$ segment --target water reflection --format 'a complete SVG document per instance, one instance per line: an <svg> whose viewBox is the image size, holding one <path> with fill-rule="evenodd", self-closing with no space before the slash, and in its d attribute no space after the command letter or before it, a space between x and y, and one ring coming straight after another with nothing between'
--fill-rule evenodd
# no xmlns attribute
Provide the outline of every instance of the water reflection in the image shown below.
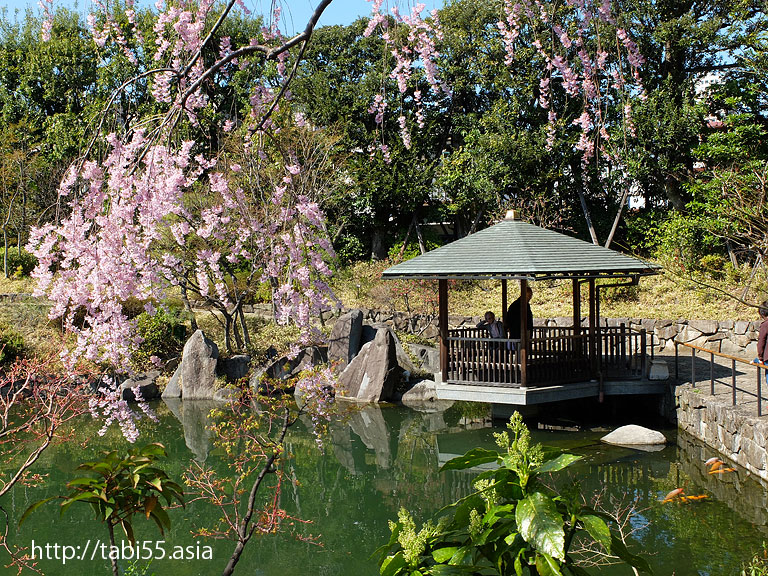
<svg viewBox="0 0 768 576"><path fill-rule="evenodd" d="M493 447L493 432L498 431L482 408L458 403L443 411L418 411L400 407L371 405L351 407L332 428L323 453L319 451L305 421L299 422L288 434L285 466L287 481L280 496L282 505L293 519L286 520L283 533L262 538L250 545L242 561L242 573L287 576L302 574L358 575L379 573L371 554L389 538L387 523L403 505L422 521L470 491L477 470L441 473L438 468L447 460L476 446ZM679 447L671 446L653 454L599 443L602 433L533 431L534 440L582 455L584 459L556 481L578 482L584 494L601 494L604 504L636 507L634 550L648 553L659 575L735 575L766 538L766 489L740 471L720 477L709 476L703 462L713 454L706 447L683 435L678 438ZM146 428L145 441L163 441L172 457L166 468L177 479L192 459L221 467L221 453L212 445L213 437L207 430L209 403L176 401L158 409L161 421ZM16 518L32 501L61 492L77 463L107 449L122 448L121 440L114 435L93 441L85 452L72 442L45 453L38 471L49 475L47 483L39 488L18 487L12 494L12 505L2 502ZM102 529L85 511L73 511L59 521L57 512L33 515L17 537L17 542L28 545L31 539L53 541L61 540L63 524L68 538L100 538ZM173 528L165 540L186 545L193 541L189 531L216 522L215 509L197 503L172 513ZM231 542L214 542L214 560L209 563L153 561L152 572L177 576L219 574L232 548ZM707 494L709 498L687 504L661 504L664 494L680 486L689 494ZM107 563L81 562L73 573L106 574ZM599 570L600 576L630 574L619 567ZM158 538L151 526L140 528L140 538ZM42 566L50 574L63 574L62 566L54 563Z"/></svg>
<svg viewBox="0 0 768 576"><path fill-rule="evenodd" d="M216 408L220 408L221 404L212 400L191 400L183 401L177 398L168 398L162 400L170 411L178 420L181 424L183 429L185 444L194 455L198 462L205 462L212 448L213 432L208 428L212 423L209 412Z"/></svg>

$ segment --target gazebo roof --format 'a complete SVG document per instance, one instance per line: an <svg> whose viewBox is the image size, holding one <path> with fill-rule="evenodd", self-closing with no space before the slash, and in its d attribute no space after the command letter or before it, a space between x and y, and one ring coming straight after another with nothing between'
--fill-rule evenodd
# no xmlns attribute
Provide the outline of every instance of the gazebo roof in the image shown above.
<svg viewBox="0 0 768 576"><path fill-rule="evenodd" d="M566 235L517 220L508 218L488 228L385 270L381 276L385 278L441 279L476 279L485 278L530 279L539 280L547 278L624 277L654 274L661 267Z"/></svg>

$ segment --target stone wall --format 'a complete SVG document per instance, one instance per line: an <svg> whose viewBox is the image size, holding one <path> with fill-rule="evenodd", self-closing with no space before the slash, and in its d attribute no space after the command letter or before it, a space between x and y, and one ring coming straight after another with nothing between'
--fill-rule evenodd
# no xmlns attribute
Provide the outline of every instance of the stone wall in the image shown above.
<svg viewBox="0 0 768 576"><path fill-rule="evenodd" d="M623 323L629 328L637 330L646 329L657 352L674 352L674 341L694 344L717 352L749 358L755 357L759 322L703 320L623 318L608 318L600 317L600 326L619 326ZM374 323L385 322L400 331L418 333L427 338L436 338L438 334L437 317L432 315L409 315L403 312L392 312L370 309L362 309L364 320ZM554 318L534 318L534 326L571 327L574 320L570 317L556 317ZM482 320L482 316L469 316L449 315L449 324L452 328L474 326ZM581 326L588 327L588 317L581 317Z"/></svg>
<svg viewBox="0 0 768 576"><path fill-rule="evenodd" d="M674 392L676 401L678 427L685 432L701 440L718 452L764 480L768 480L766 441L768 437L768 421L740 412L738 408L719 402L715 398L699 392L689 385L678 385Z"/></svg>

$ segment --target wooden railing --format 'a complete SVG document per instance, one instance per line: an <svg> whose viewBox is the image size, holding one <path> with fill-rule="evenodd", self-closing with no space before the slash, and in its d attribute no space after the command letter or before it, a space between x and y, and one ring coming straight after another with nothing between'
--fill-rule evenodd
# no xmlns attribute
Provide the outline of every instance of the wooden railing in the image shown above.
<svg viewBox="0 0 768 576"><path fill-rule="evenodd" d="M528 349L527 385L555 384L582 381L595 377L599 374L607 378L641 378L645 372L647 344L645 330L633 331L622 325L615 327L602 327L597 329L593 352L590 351L589 331L585 328L534 326ZM501 386L519 386L521 382L521 367L519 361L519 341L503 338L489 338L487 330L471 327L449 330L448 345L448 380L455 383L478 384Z"/></svg>
<svg viewBox="0 0 768 576"><path fill-rule="evenodd" d="M616 327L601 327L599 331L598 344L600 348L598 352L599 370L604 378L622 377L627 378L640 378L645 374L646 364L647 335L644 329L637 331L627 328L623 323Z"/></svg>
<svg viewBox="0 0 768 576"><path fill-rule="evenodd" d="M503 338L489 338L486 330L474 328L462 328L449 331L448 344L449 361L448 366L448 380L458 383L485 383L490 385L509 386L520 385L520 368L517 353L520 341Z"/></svg>
<svg viewBox="0 0 768 576"><path fill-rule="evenodd" d="M579 332L559 328L551 331L550 336L536 336L536 330L529 344L528 381L531 385L565 383L589 379L590 369L590 357L588 349L588 334ZM540 334L547 334L545 330Z"/></svg>

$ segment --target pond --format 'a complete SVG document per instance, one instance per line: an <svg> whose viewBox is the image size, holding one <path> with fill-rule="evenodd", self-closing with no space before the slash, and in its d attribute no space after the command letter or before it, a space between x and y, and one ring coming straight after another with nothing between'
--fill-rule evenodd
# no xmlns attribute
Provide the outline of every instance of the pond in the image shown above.
<svg viewBox="0 0 768 576"><path fill-rule="evenodd" d="M457 404L445 411L423 412L392 406L370 406L352 412L333 426L324 453L319 452L305 422L298 422L290 431L287 443L287 481L281 495L281 503L291 517L282 532L250 542L237 573L285 576L308 574L343 576L377 574L377 563L371 554L389 538L387 521L395 518L400 506L410 509L419 520L425 520L443 506L470 492L475 471L441 473L438 468L447 460L477 446L494 447L492 433L501 429L503 422L492 423L476 405ZM534 431L535 440L585 457L566 472L578 481L586 494L599 494L605 508L633 506L631 549L646 554L658 575L734 576L768 537L766 488L742 470L709 476L703 462L714 454L706 447L669 429L664 432L678 443L655 453L603 445L598 441L603 432ZM220 574L232 550L232 542L192 536L194 529L212 526L218 516L213 508L197 501L172 513L173 528L159 545L160 536L149 522L137 520L137 537L154 549L172 553L177 545L184 547L184 559L154 559L146 574L183 576ZM192 459L220 466L221 460L205 427L209 404L156 405L159 422L146 424L140 442L159 441L166 445L171 459L163 466L177 480ZM1 505L16 519L33 501L63 493L77 464L125 443L113 430L103 438L95 438L85 447L73 441L46 451L36 472L47 475L40 487L17 486ZM61 517L55 504L49 504L33 513L11 541L23 546L55 544L92 549L105 540L105 529L93 520L86 506L74 506ZM110 574L108 562L97 557L63 561L42 559L40 566L46 574ZM684 504L661 504L665 493L682 486L687 494L708 497ZM596 574L616 575L631 574L627 568L616 566L590 570ZM96 422L84 423L85 434L95 437ZM0 573L15 574L15 570L0 568Z"/></svg>

